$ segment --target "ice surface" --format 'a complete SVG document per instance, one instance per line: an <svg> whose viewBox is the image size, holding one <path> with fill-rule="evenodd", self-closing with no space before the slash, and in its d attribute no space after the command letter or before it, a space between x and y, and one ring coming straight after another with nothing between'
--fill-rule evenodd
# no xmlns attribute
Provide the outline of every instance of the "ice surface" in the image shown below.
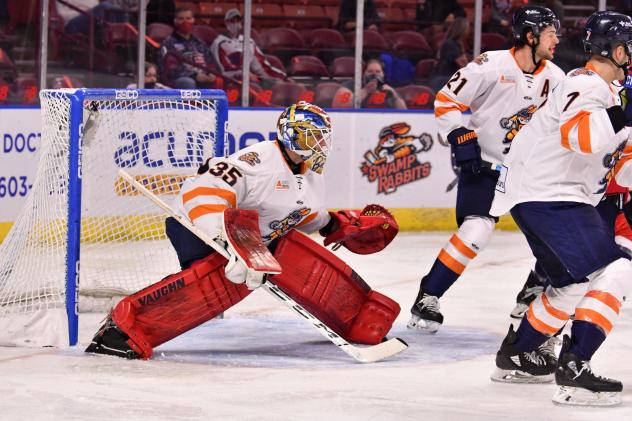
<svg viewBox="0 0 632 421"><path fill-rule="evenodd" d="M357 256L340 249L339 253L371 286L400 302L402 311L391 334L407 340L410 349L381 363L359 364L325 340L315 330L263 291L257 291L229 312L224 320L212 321L156 349L151 361L129 361L114 357L86 355L82 352L104 316L100 314L81 314L80 346L66 350L50 349L0 348L0 420L199 420L513 420L632 420L632 366L629 359L632 346L632 319L625 304L617 325L593 360L595 373L620 379L624 384L623 405L615 408L571 408L552 405L553 385L509 385L490 382L489 376L494 366L494 354L508 327L508 314L534 260L520 234L500 232L441 301L446 323L436 335L424 335L404 328L421 278L450 234L400 234L386 250L374 256Z"/></svg>

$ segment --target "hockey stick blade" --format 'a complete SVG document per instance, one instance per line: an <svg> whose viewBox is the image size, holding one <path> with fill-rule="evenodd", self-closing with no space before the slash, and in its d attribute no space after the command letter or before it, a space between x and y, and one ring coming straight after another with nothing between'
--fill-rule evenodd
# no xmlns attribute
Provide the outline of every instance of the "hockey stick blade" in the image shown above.
<svg viewBox="0 0 632 421"><path fill-rule="evenodd" d="M406 342L399 338L394 338L373 346L359 347L351 344L337 334L303 307L286 294L273 283L266 279L262 286L270 293L286 305L309 321L316 330L350 356L360 362L367 363L376 362L392 356L405 350L408 346Z"/></svg>
<svg viewBox="0 0 632 421"><path fill-rule="evenodd" d="M273 283L266 279L262 285L267 292L276 297L296 313L303 317L323 335L349 355L358 361L368 363L382 360L405 350L408 346L403 340L396 338L381 343L377 345L365 347L358 347L349 343L334 332L321 321L297 303ZM207 234L193 225L190 221L179 216L172 208L156 195L145 187L124 170L119 169L119 176L127 181L142 194L158 206L170 216L174 218L199 238L223 256L228 257L226 251Z"/></svg>

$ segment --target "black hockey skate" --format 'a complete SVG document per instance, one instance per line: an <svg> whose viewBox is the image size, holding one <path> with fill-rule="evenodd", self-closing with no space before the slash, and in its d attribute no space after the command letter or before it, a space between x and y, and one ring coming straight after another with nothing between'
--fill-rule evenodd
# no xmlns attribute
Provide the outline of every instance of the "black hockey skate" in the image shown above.
<svg viewBox="0 0 632 421"><path fill-rule="evenodd" d="M92 340L91 344L85 349L85 352L112 355L129 359L136 359L140 358L139 356L127 343L129 336L120 330L113 321L109 315L105 323L99 330Z"/></svg>
<svg viewBox="0 0 632 421"><path fill-rule="evenodd" d="M491 380L500 382L513 383L548 383L552 381L556 365L556 361L555 356L543 351L541 347L531 352L522 352L514 347L517 337L511 325L509 331L496 355L496 370L491 376Z"/></svg>
<svg viewBox="0 0 632 421"><path fill-rule="evenodd" d="M622 383L616 380L606 378L595 375L591 369L589 361L583 361L576 355L569 351L570 343L570 339L566 334L563 340L563 344L559 359L559 363L555 372L555 380L559 388L553 397L553 402L558 404L569 405L596 406L611 406L621 404Z"/></svg>
<svg viewBox="0 0 632 421"><path fill-rule="evenodd" d="M522 289L518 294L516 298L516 304L510 315L512 318L521 319L528 309L530 304L537 296L543 292L544 286L546 279L537 274L534 270L531 270L529 275Z"/></svg>
<svg viewBox="0 0 632 421"><path fill-rule="evenodd" d="M411 318L407 325L408 328L420 330L429 333L436 333L443 322L443 316L440 312L440 307L438 297L425 293L423 288L420 284L420 288L414 304L411 309Z"/></svg>

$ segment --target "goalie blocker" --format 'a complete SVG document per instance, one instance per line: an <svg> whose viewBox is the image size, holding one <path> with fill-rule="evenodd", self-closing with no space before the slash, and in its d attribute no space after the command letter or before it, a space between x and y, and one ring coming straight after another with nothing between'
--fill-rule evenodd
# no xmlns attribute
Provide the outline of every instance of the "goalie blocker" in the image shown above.
<svg viewBox="0 0 632 421"><path fill-rule="evenodd" d="M193 263L190 268L169 276L157 283L125 298L114 308L105 324L95 336L86 351L130 358L150 358L155 347L213 318L239 302L251 292L244 284L233 284L224 275L225 258L214 253ZM292 230L272 245L273 254L283 269L281 274L271 276L271 280L288 295L321 320L345 340L361 344L377 345L385 338L401 308L396 302L372 289L351 268L329 251L298 231ZM377 229L389 232L387 241L384 233L376 235L373 228L363 230L356 214L355 229L366 238L377 237L379 244L372 246L380 251L398 231L395 222L387 228L384 217ZM198 238L178 223L179 229L170 229L169 236L173 243L195 242ZM338 219L335 226L331 226L329 235L348 225ZM343 243L354 244L352 233L347 232L341 239Z"/></svg>

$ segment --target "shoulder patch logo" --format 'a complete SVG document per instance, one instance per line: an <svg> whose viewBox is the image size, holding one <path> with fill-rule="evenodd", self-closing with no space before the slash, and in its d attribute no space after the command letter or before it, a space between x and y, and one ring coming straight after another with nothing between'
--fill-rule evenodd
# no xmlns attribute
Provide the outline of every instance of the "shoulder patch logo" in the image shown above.
<svg viewBox="0 0 632 421"><path fill-rule="evenodd" d="M500 83L516 83L516 81L514 76L506 76L501 74L500 79L499 78Z"/></svg>
<svg viewBox="0 0 632 421"><path fill-rule="evenodd" d="M473 62L479 65L481 65L484 63L489 61L489 59L487 53L483 53L473 59Z"/></svg>
<svg viewBox="0 0 632 421"><path fill-rule="evenodd" d="M289 184L288 180L277 180L275 187L276 190L289 190Z"/></svg>
<svg viewBox="0 0 632 421"><path fill-rule="evenodd" d="M581 75L592 75L596 74L592 71L588 69L584 68L579 68L574 70L568 75L571 77L573 77Z"/></svg>
<svg viewBox="0 0 632 421"><path fill-rule="evenodd" d="M238 160L243 161L247 163L251 166L255 166L257 164L261 163L261 161L257 152L249 152L240 156L239 156Z"/></svg>

